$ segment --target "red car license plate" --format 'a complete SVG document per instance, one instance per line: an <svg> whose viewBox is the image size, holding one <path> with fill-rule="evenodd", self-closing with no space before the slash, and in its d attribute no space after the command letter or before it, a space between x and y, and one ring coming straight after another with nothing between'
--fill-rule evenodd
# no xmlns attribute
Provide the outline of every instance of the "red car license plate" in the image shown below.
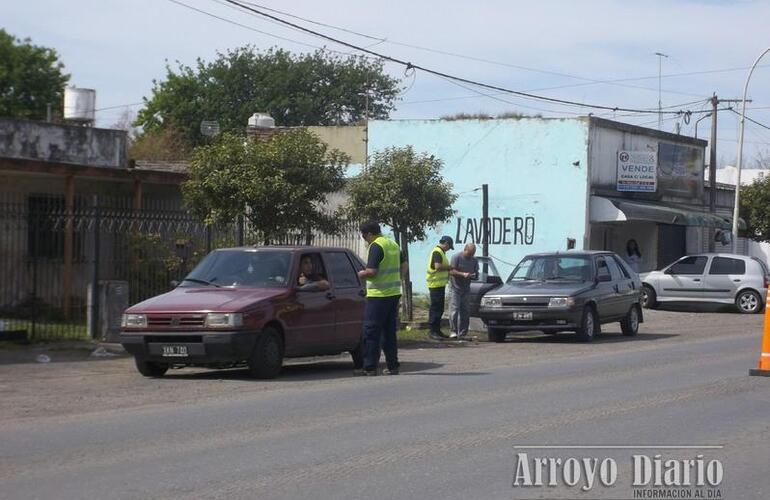
<svg viewBox="0 0 770 500"><path fill-rule="evenodd" d="M175 345L163 345L162 348L162 357L188 357L188 351L187 346Z"/></svg>
<svg viewBox="0 0 770 500"><path fill-rule="evenodd" d="M533 317L532 312L514 312L513 315L512 319L518 321L528 321L533 319Z"/></svg>

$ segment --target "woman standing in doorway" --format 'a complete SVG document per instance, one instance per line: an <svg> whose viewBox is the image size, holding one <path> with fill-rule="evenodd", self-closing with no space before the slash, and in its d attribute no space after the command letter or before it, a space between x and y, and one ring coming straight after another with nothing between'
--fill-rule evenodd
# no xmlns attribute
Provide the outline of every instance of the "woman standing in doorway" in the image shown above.
<svg viewBox="0 0 770 500"><path fill-rule="evenodd" d="M636 273L639 273L642 261L642 258L638 243L635 239L629 239L626 246L626 255L625 259L628 264Z"/></svg>

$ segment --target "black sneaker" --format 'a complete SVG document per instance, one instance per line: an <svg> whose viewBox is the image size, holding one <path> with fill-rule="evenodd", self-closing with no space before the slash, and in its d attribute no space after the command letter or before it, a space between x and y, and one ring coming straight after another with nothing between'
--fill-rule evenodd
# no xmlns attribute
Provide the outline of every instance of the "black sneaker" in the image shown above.
<svg viewBox="0 0 770 500"><path fill-rule="evenodd" d="M399 370L396 366L396 368L387 368L383 370L383 374L385 375L389 375L393 376L395 375L399 375Z"/></svg>
<svg viewBox="0 0 770 500"><path fill-rule="evenodd" d="M429 338L433 340L440 341L445 340L445 337L435 332L430 332L429 334Z"/></svg>

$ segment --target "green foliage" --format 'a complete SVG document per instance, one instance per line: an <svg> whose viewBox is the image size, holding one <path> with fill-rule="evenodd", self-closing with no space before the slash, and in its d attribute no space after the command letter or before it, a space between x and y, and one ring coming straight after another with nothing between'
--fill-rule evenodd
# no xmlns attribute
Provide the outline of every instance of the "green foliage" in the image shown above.
<svg viewBox="0 0 770 500"><path fill-rule="evenodd" d="M134 303L167 291L170 286L170 281L179 277L178 274L182 271L183 261L172 249L172 244L159 233L145 233L133 232L128 235L128 249L130 258L127 279L129 283L130 302Z"/></svg>
<svg viewBox="0 0 770 500"><path fill-rule="evenodd" d="M200 146L194 150L189 173L191 178L183 184L183 192L188 205L209 224L218 223L231 223L244 213L253 230L264 235L265 243L277 241L291 231L308 231L312 228L331 234L338 229L338 217L334 214L328 214L320 207L326 202L328 194L342 189L345 169L350 159L343 153L330 149L313 134L302 128L275 135L267 141L248 140L241 136L227 133L221 135L209 145Z"/></svg>
<svg viewBox="0 0 770 500"><path fill-rule="evenodd" d="M29 39L19 39L0 28L0 116L5 117L40 120L46 119L47 107L49 102L55 110L62 109L64 88L70 76L62 72L64 67L54 49L32 45Z"/></svg>
<svg viewBox="0 0 770 500"><path fill-rule="evenodd" d="M493 115L483 112L475 113L466 113L462 112L455 114L442 116L440 120L451 121L476 120L512 119L535 118L542 118L542 114L529 115L513 111L511 111Z"/></svg>
<svg viewBox="0 0 770 500"><path fill-rule="evenodd" d="M444 182L441 172L443 165L441 160L425 153L417 154L410 145L403 148L389 148L374 154L369 164L360 175L351 180L347 188L350 198L346 211L360 220L376 220L391 227L398 238L410 242L426 239L426 229L450 220L454 212L451 208L457 197L452 191L452 184Z"/></svg>
<svg viewBox="0 0 770 500"><path fill-rule="evenodd" d="M296 55L281 49L271 49L265 52L260 52L249 46L218 54L216 61L207 63L199 58L194 68L180 64L176 71L168 65L165 81L155 81L152 95L138 115L137 123L149 132L162 128L172 122L190 144L200 144L205 141L198 128L202 120L217 120L223 132L244 130L249 117L256 112L268 112L280 126L334 125L356 123L365 118L366 101L365 90L369 88L369 118L387 118L398 92L397 81L384 73L382 62L359 57L340 58L331 56L320 50L314 53Z"/></svg>
<svg viewBox="0 0 770 500"><path fill-rule="evenodd" d="M764 175L755 180L754 183L748 186L742 187L740 199L740 216L747 222L747 228L745 235L750 238L760 242L770 242L770 175Z"/></svg>

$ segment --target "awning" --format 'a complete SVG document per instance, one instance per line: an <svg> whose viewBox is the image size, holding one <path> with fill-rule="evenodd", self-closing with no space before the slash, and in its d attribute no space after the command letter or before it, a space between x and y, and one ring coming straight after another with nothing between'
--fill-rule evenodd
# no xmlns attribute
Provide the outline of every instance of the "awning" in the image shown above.
<svg viewBox="0 0 770 500"><path fill-rule="evenodd" d="M732 226L732 219L721 215L662 203L648 202L618 198L591 196L590 205L590 222L607 222L640 221L688 226L710 227L730 230ZM739 225L741 229L745 229L745 222L739 219Z"/></svg>

